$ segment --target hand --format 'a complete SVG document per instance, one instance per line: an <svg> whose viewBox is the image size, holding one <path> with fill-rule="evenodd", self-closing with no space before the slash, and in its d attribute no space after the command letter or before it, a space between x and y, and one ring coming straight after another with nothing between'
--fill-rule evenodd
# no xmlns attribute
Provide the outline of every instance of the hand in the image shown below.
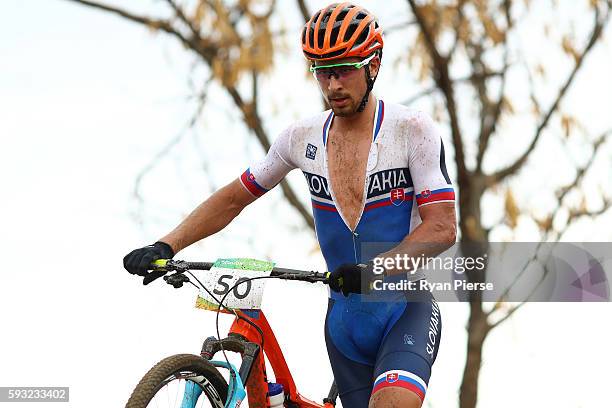
<svg viewBox="0 0 612 408"><path fill-rule="evenodd" d="M349 293L360 293L365 294L370 291L370 283L378 276L373 273L373 265L370 261L368 264L343 264L330 273L329 278L329 285L331 289L337 292L342 291L343 295L347 297Z"/></svg>
<svg viewBox="0 0 612 408"><path fill-rule="evenodd" d="M158 241L151 245L141 248L132 251L123 258L123 263L124 267L129 273L141 276L146 276L151 268L151 263L158 259L170 259L174 256L174 252L170 245L164 242Z"/></svg>

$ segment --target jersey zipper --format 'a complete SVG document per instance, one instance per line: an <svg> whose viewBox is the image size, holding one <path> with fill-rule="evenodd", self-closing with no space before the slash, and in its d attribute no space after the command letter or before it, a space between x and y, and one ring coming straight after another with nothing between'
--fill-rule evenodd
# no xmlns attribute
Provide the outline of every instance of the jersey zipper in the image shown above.
<svg viewBox="0 0 612 408"><path fill-rule="evenodd" d="M357 243L359 235L356 231L358 227L364 212L367 198L368 182L369 170L368 170L370 158L372 151L372 145L376 150L375 139L376 126L378 115L380 114L379 109L379 101L377 100L373 127L372 132L372 139L368 153L368 156L366 160L366 171L363 189L361 212L358 218L354 229L350 228L348 223L344 217L340 208L337 203L333 189L331 178L329 174L327 152L327 147L325 141L323 150L324 156L324 173L327 180L331 198L346 228L348 229L352 236L355 263L360 263L357 250Z"/></svg>
<svg viewBox="0 0 612 408"><path fill-rule="evenodd" d="M360 262L357 251L357 242L359 235L356 231L352 231L351 229L352 238L353 242L353 246L354 252L355 263L359 264Z"/></svg>

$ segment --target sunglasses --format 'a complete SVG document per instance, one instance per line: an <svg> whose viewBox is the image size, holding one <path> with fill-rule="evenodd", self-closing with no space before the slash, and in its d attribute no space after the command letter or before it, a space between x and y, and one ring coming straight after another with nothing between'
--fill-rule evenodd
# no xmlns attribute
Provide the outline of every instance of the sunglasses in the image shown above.
<svg viewBox="0 0 612 408"><path fill-rule="evenodd" d="M369 57L361 61L352 63L344 63L316 66L311 66L310 70L315 78L320 82L330 81L328 80L333 76L339 80L347 79L360 69L368 64L376 55L375 53Z"/></svg>

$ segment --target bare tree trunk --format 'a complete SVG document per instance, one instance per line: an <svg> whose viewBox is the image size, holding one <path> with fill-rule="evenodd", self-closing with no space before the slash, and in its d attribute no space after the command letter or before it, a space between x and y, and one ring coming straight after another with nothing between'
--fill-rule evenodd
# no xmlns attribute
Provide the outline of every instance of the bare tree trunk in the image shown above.
<svg viewBox="0 0 612 408"><path fill-rule="evenodd" d="M481 302L470 300L470 317L468 321L468 335L466 359L460 391L459 404L460 408L475 408L477 403L478 389L478 384L482 359L482 347L488 333L488 326L485 313L483 313Z"/></svg>
<svg viewBox="0 0 612 408"><path fill-rule="evenodd" d="M478 382L482 358L482 347L490 328L487 320L487 316L482 307L482 291L471 292L469 297L470 315L467 324L468 337L466 355L466 359L460 391L459 402L460 408L476 408L478 392ZM484 177L480 174L472 174L466 182L460 185L461 192L460 227L462 233L461 250L463 256L478 257L486 250L488 245L487 231L482 227L480 213L481 215L480 201L485 188ZM473 270L466 276L470 282L484 282L486 270L480 271Z"/></svg>

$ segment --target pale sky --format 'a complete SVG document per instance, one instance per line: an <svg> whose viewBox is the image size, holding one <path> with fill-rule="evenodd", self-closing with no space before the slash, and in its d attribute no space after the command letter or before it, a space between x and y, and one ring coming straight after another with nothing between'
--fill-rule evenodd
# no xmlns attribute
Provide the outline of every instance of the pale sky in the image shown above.
<svg viewBox="0 0 612 408"><path fill-rule="evenodd" d="M193 309L196 294L188 288L177 290L157 282L147 287L123 270L120 259L130 250L157 240L215 188L231 180L263 153L255 142L244 143L246 133L228 97L216 86L211 87L208 102L196 130L187 134L142 181L143 204L136 203L132 195L135 177L165 145L181 131L195 109L188 80L192 58L173 41L119 19L63 1L5 0L0 15L0 178L3 193L0 202L1 246L6 261L0 291L0 321L4 322L0 344L0 386L70 386L71 402L64 406L85 407L122 406L143 374L159 359L175 353L199 353L202 340L214 332L214 314ZM606 363L612 363L610 317L611 304L530 304L491 335L485 344L479 407L600 407L609 402ZM250 257L274 260L280 266L324 270L324 261L316 251L313 236L282 200L281 191L274 191L248 209L221 235L180 253L180 259L211 260L221 257ZM263 304L302 394L319 401L325 396L332 379L322 334L327 290L319 285L269 282ZM305 68L295 41L287 43L289 53L277 56L279 69L265 81L262 97L272 102L263 106L270 134L278 133L294 119L320 111L320 99L314 83L297 76ZM466 304L442 303L443 338L431 379L425 407L455 407L464 363ZM608 77L612 55L609 37L589 58L564 108L578 115L594 135L610 127L609 109L612 84ZM536 175L511 185L526 204L538 206L538 188L548 188L548 178L567 177L567 172L551 166L567 154L550 139L547 149L540 149L527 170ZM400 102L413 93L415 75L395 70L390 63L384 66L375 92L389 102ZM519 119L500 138L488 165L495 166L497 157L519 152L529 128ZM610 214L597 223L582 226L571 235L577 240L611 240ZM527 53L544 53L542 59L555 62L559 57L541 50L539 37L524 38ZM513 234L502 231L497 239L533 240L533 231L526 225ZM609 148L598 165L599 182L612 178ZM385 54L390 62L403 44L403 37L389 35ZM388 24L402 20L372 1L364 2ZM494 223L501 199L485 198L488 222ZM300 197L307 201L307 188L297 171L289 176ZM447 124L439 124L448 146ZM404 2L391 3L407 15ZM132 3L146 10L150 1ZM427 99L414 106L427 110ZM312 9L325 3L309 1ZM202 79L202 72L194 72L193 79ZM563 74L553 70L551 80ZM288 16L297 22L296 11Z"/></svg>

